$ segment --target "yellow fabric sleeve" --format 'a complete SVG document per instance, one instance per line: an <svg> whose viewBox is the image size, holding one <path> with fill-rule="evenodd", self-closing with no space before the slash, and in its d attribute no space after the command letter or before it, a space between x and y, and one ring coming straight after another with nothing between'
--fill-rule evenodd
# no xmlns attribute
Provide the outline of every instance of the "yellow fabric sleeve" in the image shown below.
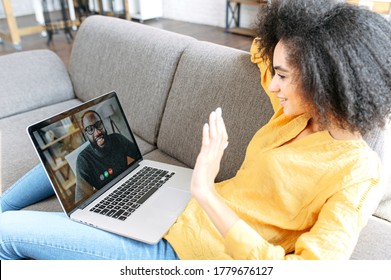
<svg viewBox="0 0 391 280"><path fill-rule="evenodd" d="M266 241L254 230L247 224L242 220L237 221L231 229L230 229L225 238L225 245L226 251L232 258L237 260L250 259L280 259L284 257L285 253L284 249L279 246L274 246Z"/></svg>
<svg viewBox="0 0 391 280"><path fill-rule="evenodd" d="M378 180L371 180L366 182L346 188L337 193L326 202L319 215L318 220L309 232L302 234L298 239L295 246L295 252L290 254L284 251L282 247L271 244L265 240L254 230L241 219L230 229L225 238L225 245L226 253L234 259L259 259L278 260L289 259L293 260L306 259L348 259L355 247L360 231L367 221L378 184Z"/></svg>

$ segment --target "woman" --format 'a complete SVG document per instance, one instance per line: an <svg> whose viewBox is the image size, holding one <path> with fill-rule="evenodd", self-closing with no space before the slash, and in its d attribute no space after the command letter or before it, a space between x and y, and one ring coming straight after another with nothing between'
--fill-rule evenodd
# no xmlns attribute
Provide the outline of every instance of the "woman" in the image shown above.
<svg viewBox="0 0 391 280"><path fill-rule="evenodd" d="M390 24L378 15L344 4L337 5L325 0L287 0L273 1L266 11L259 12L258 35L251 49L251 60L260 67L262 85L270 97L275 113L269 122L257 132L248 147L245 159L236 176L219 184L214 183L224 151L228 144L228 138L220 108L211 113L208 124L203 127L202 147L195 166L191 186L193 197L185 210L158 245L151 246L73 222L63 214L20 211L7 211L22 207L52 193L40 166L12 187L1 199L0 230L0 258L75 259L348 259L353 250L359 234L375 205L380 171L379 159L362 139L362 135L369 132L375 126L382 126L390 115L391 105ZM30 197L26 185L31 176L35 178L34 188L41 188L41 197Z"/></svg>

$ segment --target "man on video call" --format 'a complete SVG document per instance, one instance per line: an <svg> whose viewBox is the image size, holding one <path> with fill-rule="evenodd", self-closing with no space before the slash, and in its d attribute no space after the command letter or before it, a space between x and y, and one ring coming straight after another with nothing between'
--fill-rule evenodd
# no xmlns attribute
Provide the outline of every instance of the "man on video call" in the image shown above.
<svg viewBox="0 0 391 280"><path fill-rule="evenodd" d="M89 145L79 153L76 164L76 186L75 201L77 202L81 199L86 197L104 186L116 176L124 171L133 160L133 155L137 154L137 150L134 144L121 134L116 133L108 134L101 118L96 111L90 110L84 113L81 118L82 127L89 141Z"/></svg>

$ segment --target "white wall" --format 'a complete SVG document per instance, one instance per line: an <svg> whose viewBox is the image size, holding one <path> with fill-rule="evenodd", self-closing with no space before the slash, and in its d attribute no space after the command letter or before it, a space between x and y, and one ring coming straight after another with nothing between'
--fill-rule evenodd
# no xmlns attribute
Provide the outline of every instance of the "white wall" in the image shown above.
<svg viewBox="0 0 391 280"><path fill-rule="evenodd" d="M29 0L11 0L11 5L13 9L15 15L18 16L34 14L34 12L33 1ZM0 18L4 18L5 16L2 2L0 0Z"/></svg>
<svg viewBox="0 0 391 280"><path fill-rule="evenodd" d="M214 26L225 27L226 7L226 0L163 0L163 17L171 19ZM11 0L12 7L16 16L34 14L33 0ZM242 5L241 20L241 27L249 27L252 23L256 16L256 10L257 6L247 5ZM2 5L0 3L0 18L4 18L4 13ZM59 2L54 0L48 0L49 4L53 1Z"/></svg>
<svg viewBox="0 0 391 280"><path fill-rule="evenodd" d="M37 6L42 7L41 4L41 0L10 0L11 5L15 16L18 17L18 16L31 15L35 14L35 11L34 6ZM55 0L47 0L48 7L49 11L53 10L53 8L57 10L61 9L60 8L60 4L59 1ZM5 15L3 6L1 0L0 2L0 18L5 18Z"/></svg>
<svg viewBox="0 0 391 280"><path fill-rule="evenodd" d="M163 0L163 17L178 20L190 22L215 26L225 27L226 9L226 0ZM253 22L256 16L257 6L247 5L242 5L241 18L241 27L249 27Z"/></svg>
<svg viewBox="0 0 391 280"><path fill-rule="evenodd" d="M185 21L210 25L216 26L220 26L224 25L225 19L225 8L226 0L180 0L182 1L174 0L163 0L163 16L167 18Z"/></svg>

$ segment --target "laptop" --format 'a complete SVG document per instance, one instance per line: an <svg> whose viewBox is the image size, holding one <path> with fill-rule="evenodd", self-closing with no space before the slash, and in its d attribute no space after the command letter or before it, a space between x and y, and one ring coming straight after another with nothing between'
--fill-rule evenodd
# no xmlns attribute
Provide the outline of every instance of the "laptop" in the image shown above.
<svg viewBox="0 0 391 280"><path fill-rule="evenodd" d="M49 178L64 211L72 220L94 227L150 244L156 244L162 237L183 211L191 197L190 191L191 169L143 159L138 145L115 92L110 92L101 96L27 127L28 134Z"/></svg>

